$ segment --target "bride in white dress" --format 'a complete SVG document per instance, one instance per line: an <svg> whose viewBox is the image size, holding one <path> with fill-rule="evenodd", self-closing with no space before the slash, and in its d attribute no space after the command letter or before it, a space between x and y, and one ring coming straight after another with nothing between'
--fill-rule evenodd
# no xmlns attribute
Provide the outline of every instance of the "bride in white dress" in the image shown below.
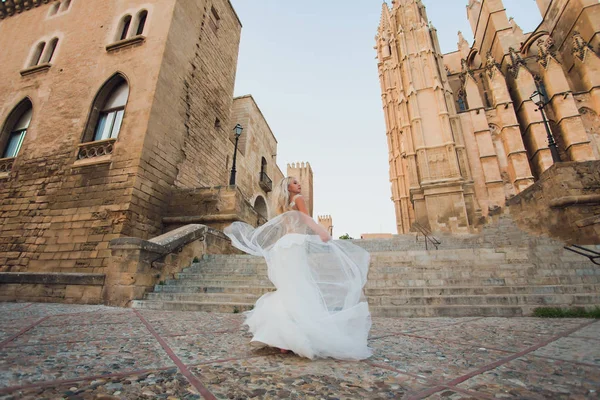
<svg viewBox="0 0 600 400"><path fill-rule="evenodd" d="M224 230L234 246L247 253L265 258L268 266L268 276L277 290L262 296L257 302L253 310L246 313L246 323L253 336L252 345L279 347L283 353L289 351L311 359L331 357L336 359L357 360L368 358L371 354L367 341L371 320L367 302L363 294L363 288L366 283L369 263L369 254L363 249L347 241L332 241L328 233L309 216L304 200L300 194L301 186L294 177L286 177L278 184L274 191L275 209L276 216L264 225L256 228L241 222L235 222Z"/></svg>

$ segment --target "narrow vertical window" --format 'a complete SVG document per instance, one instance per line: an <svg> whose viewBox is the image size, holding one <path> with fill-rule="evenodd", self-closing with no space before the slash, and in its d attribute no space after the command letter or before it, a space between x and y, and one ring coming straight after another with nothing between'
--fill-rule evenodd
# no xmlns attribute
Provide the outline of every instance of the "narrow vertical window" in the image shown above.
<svg viewBox="0 0 600 400"><path fill-rule="evenodd" d="M68 10L70 6L71 0L64 0L62 4L61 11L62 12L64 12Z"/></svg>
<svg viewBox="0 0 600 400"><path fill-rule="evenodd" d="M45 48L46 44L45 42L40 42L36 47L30 63L31 68L32 67L37 65L40 63L41 57Z"/></svg>
<svg viewBox="0 0 600 400"><path fill-rule="evenodd" d="M138 22L137 26L136 35L141 35L143 34L147 18L148 13L145 9L138 14Z"/></svg>
<svg viewBox="0 0 600 400"><path fill-rule="evenodd" d="M15 109L16 115L9 117L7 133L8 133L7 138L2 142L5 142L1 158L13 158L17 156L21 147L32 117L32 110L31 103L27 100Z"/></svg>
<svg viewBox="0 0 600 400"><path fill-rule="evenodd" d="M58 38L54 38L49 44L47 49L42 60L43 63L49 63L51 62L56 49L57 43L58 45Z"/></svg>
<svg viewBox="0 0 600 400"><path fill-rule="evenodd" d="M113 138L117 138L120 130L124 115L125 107L128 97L129 91L127 83L124 81L115 87L108 97L100 110L93 138L93 141L103 140Z"/></svg>
<svg viewBox="0 0 600 400"><path fill-rule="evenodd" d="M262 179L262 174L266 173L267 162L265 158L263 157L262 156L261 165L261 177Z"/></svg>
<svg viewBox="0 0 600 400"><path fill-rule="evenodd" d="M133 18L129 15L128 15L123 18L123 19L121 23L121 28L119 32L118 40L123 40L127 38L129 29L131 24L131 19Z"/></svg>
<svg viewBox="0 0 600 400"><path fill-rule="evenodd" d="M60 2L55 2L57 3L53 4L49 11L48 17L52 16L56 15L58 11L60 6Z"/></svg>

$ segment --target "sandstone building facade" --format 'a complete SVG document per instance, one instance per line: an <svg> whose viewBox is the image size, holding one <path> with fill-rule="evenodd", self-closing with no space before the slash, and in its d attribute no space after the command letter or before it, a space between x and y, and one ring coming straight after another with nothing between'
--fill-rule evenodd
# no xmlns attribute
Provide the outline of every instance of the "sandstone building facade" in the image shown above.
<svg viewBox="0 0 600 400"><path fill-rule="evenodd" d="M429 21L421 0L394 0L390 6L384 3L376 40L376 46L389 150L390 176L398 233L407 233L415 220L435 231L467 232L504 207L506 200L530 187L553 163L542 115L530 97L536 91L542 93L547 104L544 109L562 161L580 162L600 159L600 4L595 0L536 0L544 20L532 33L524 33L513 19L508 18L501 0L468 0L467 14L475 39L471 46L459 33L458 51L448 54L441 53L436 29Z"/></svg>
<svg viewBox="0 0 600 400"><path fill-rule="evenodd" d="M111 253L108 242L119 237L151 238L191 217L204 217L207 225L228 223L239 218L255 225L268 216L272 182L283 176L276 163L277 142L251 95L233 99L241 24L229 0L8 0L0 2L0 46L3 54L0 71L0 263L1 271L104 273ZM244 127L239 145L236 187L228 186L234 148L233 127L238 123Z"/></svg>

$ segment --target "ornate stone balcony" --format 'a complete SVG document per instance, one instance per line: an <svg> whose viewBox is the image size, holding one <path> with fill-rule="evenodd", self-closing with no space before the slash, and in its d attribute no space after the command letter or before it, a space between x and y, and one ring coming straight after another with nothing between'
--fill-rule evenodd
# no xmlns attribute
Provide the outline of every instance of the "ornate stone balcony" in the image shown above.
<svg viewBox="0 0 600 400"><path fill-rule="evenodd" d="M259 186L266 192L268 192L272 191L272 181L268 176L266 173L262 172L260 174Z"/></svg>
<svg viewBox="0 0 600 400"><path fill-rule="evenodd" d="M55 0L0 0L0 20L18 13L29 10L40 5L49 3Z"/></svg>
<svg viewBox="0 0 600 400"><path fill-rule="evenodd" d="M3 175L8 175L12 169L12 168L15 158L3 158L1 159L0 160L0 177L5 176Z"/></svg>

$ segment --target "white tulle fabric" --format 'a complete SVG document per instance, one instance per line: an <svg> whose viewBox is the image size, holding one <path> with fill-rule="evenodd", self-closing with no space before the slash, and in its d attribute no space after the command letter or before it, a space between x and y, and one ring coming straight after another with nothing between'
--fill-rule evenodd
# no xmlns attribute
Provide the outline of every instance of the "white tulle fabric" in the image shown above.
<svg viewBox="0 0 600 400"><path fill-rule="evenodd" d="M265 258L268 266L268 276L277 290L262 296L257 302L254 309L246 313L246 323L253 334L252 344L266 345L290 350L297 354L311 359L329 357L346 360L358 360L367 358L372 354L366 343L371 325L371 319L367 303L363 295L363 288L366 283L369 263L369 254L363 249L347 241L330 241L325 243L308 227L306 215L296 211L290 211L278 216L262 226L255 229L246 223L235 222L223 231L231 239L234 246L247 253Z"/></svg>

